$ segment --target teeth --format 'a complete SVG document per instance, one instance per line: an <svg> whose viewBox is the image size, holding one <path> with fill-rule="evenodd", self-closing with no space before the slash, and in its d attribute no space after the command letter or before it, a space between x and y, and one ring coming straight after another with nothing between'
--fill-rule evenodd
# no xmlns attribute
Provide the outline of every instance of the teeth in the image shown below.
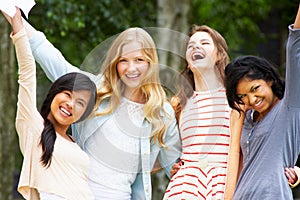
<svg viewBox="0 0 300 200"><path fill-rule="evenodd" d="M131 78L135 78L139 76L138 74L127 74L126 77Z"/></svg>
<svg viewBox="0 0 300 200"><path fill-rule="evenodd" d="M261 101L259 101L254 105L257 106L263 101L259 100Z"/></svg>
<svg viewBox="0 0 300 200"><path fill-rule="evenodd" d="M68 115L69 116L71 116L71 114L65 109L61 107L61 111Z"/></svg>

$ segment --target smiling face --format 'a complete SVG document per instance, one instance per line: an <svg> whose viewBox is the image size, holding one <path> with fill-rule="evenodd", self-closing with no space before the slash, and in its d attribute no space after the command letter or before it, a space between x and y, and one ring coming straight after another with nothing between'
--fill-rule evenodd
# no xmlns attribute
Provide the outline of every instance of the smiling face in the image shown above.
<svg viewBox="0 0 300 200"><path fill-rule="evenodd" d="M117 66L117 71L120 78L123 83L124 83L125 87L125 94L124 94L126 97L126 94L131 94L133 90L139 89L140 85L142 81L146 75L149 67L149 64L146 59L142 51L142 47L140 43L136 42L131 42L123 46L121 55L118 61Z"/></svg>
<svg viewBox="0 0 300 200"><path fill-rule="evenodd" d="M58 126L68 126L80 119L80 118L84 113L87 107L91 97L91 92L86 90L70 91L65 90L57 94L56 95L53 100L50 107L51 110L48 116L48 119L52 122L55 127Z"/></svg>
<svg viewBox="0 0 300 200"><path fill-rule="evenodd" d="M206 32L195 32L191 37L188 44L186 52L186 59L188 63L191 70L193 71L194 69L208 67L213 67L215 64L217 57L215 45L211 36Z"/></svg>
<svg viewBox="0 0 300 200"><path fill-rule="evenodd" d="M237 94L244 104L257 111L261 117L262 117L269 113L270 111L278 101L279 99L273 92L271 86L272 86L272 82L271 81L267 82L266 81L262 79L250 80L246 78L242 78L239 82L237 86Z"/></svg>

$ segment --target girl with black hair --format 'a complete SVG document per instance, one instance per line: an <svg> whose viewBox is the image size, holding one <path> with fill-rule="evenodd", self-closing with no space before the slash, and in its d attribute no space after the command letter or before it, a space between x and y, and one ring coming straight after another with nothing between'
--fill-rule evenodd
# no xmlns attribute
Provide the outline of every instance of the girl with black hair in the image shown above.
<svg viewBox="0 0 300 200"><path fill-rule="evenodd" d="M289 36L287 44L287 60L285 84L271 64L265 59L255 56L241 56L232 61L225 69L226 82L225 80L226 93L229 105L234 109L245 114L245 118L240 142L243 155L243 168L241 172L233 198L238 200L243 199L293 199L292 193L285 176L284 169L295 166L300 150L300 103L299 99L300 87L299 81L300 67L300 6L296 18L294 25L289 26ZM244 112L239 105L243 104L250 108L248 111Z"/></svg>
<svg viewBox="0 0 300 200"><path fill-rule="evenodd" d="M20 10L17 8L17 12L12 19L13 32L11 36L16 48L16 52L19 66L19 86L18 103L16 121L16 127L19 138L20 148L24 158L18 187L18 191L27 199L45 199L58 200L73 199L84 200L94 199L93 195L88 186L87 177L89 162L89 157L74 141L67 133L69 126L74 123L77 123L87 118L93 110L96 100L96 86L87 76L80 73L69 73L59 78L52 84L41 109L41 113L39 113L36 107L36 70L35 61L32 55L26 33L23 27Z"/></svg>

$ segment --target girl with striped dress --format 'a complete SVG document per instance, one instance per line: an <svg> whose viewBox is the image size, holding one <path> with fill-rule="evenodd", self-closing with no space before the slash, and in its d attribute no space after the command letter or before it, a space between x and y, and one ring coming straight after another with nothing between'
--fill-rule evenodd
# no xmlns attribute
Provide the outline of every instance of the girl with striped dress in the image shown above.
<svg viewBox="0 0 300 200"><path fill-rule="evenodd" d="M231 110L226 99L226 93L223 85L224 69L229 60L226 41L218 32L207 26L198 26L194 25L190 34L190 38L187 45L186 56L187 66L181 74L182 76L180 83L182 88L172 102L175 107L177 117L182 141L182 148L181 165L178 171L172 178L165 193L164 199L223 199L224 195L227 170L227 163L229 150L230 136L230 118Z"/></svg>

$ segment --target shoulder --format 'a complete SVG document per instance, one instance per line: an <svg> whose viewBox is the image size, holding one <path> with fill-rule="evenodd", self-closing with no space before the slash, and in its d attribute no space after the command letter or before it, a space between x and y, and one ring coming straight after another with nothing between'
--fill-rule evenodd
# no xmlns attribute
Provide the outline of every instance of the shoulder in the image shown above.
<svg viewBox="0 0 300 200"><path fill-rule="evenodd" d="M166 112L170 114L173 113L174 113L174 111L172 103L168 101L165 101L163 107Z"/></svg>

